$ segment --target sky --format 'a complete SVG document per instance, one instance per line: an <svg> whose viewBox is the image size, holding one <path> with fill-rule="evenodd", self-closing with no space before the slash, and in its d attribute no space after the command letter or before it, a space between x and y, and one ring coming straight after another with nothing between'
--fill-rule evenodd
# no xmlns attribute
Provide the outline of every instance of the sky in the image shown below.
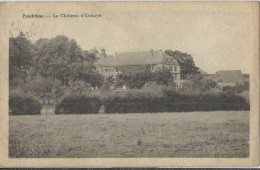
<svg viewBox="0 0 260 170"><path fill-rule="evenodd" d="M166 50L168 49L177 50L191 54L197 66L208 73L214 73L219 70L242 70L243 73L249 73L252 60L250 59L254 54L254 48L251 47L254 45L254 18L251 10L224 10L223 7L219 8L210 8L207 10L197 10L195 7L184 10L176 7L157 8L153 7L142 10L136 7L131 10L123 7L116 10L99 8L89 13L100 14L101 18L60 18L41 19L25 19L21 18L14 20L11 32L15 34L15 28L25 31L28 30L36 34L28 38L33 41L42 38L52 38L58 35L64 35L76 40L83 50L88 50L94 48L100 49L105 48L107 54L113 54L117 52L143 51L156 50ZM84 11L78 10L71 10L56 12L57 16L63 13L76 14L80 14ZM45 11L50 15L55 12ZM40 10L40 14L46 14Z"/></svg>

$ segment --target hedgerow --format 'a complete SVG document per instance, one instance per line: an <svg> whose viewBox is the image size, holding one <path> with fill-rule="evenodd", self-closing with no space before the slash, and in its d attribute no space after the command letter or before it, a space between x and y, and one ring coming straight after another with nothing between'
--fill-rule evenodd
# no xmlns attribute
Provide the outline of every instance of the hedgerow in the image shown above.
<svg viewBox="0 0 260 170"><path fill-rule="evenodd" d="M222 92L216 93L188 94L178 92L164 88L160 88L160 91L138 90L133 90L122 92L118 92L96 93L93 97L93 94L86 95L82 96L69 96L63 99L63 101L57 106L56 111L57 114L69 114L98 113L101 106L105 107L105 113L125 113L166 112L177 112L200 111L207 111L230 110L249 110L249 105L243 97L233 94L226 94Z"/></svg>

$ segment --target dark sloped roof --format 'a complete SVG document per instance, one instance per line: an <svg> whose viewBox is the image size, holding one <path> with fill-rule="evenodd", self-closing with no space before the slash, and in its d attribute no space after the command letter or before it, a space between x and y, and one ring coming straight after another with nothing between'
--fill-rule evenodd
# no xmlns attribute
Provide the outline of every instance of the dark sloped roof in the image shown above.
<svg viewBox="0 0 260 170"><path fill-rule="evenodd" d="M224 83L234 83L239 82L243 80L243 76L241 70L219 70L221 71L217 71L216 74L219 80L220 80Z"/></svg>
<svg viewBox="0 0 260 170"><path fill-rule="evenodd" d="M198 72L199 71L202 75L207 75L209 74L199 68Z"/></svg>
<svg viewBox="0 0 260 170"><path fill-rule="evenodd" d="M142 65L155 64L159 64L164 62L164 59L168 59L168 61L167 63L175 65L179 65L176 60L172 57L159 50L155 50L157 51L145 51L133 52L129 52L119 53L114 56L102 56L97 60L97 64L103 65L106 66L117 66L136 65Z"/></svg>
<svg viewBox="0 0 260 170"><path fill-rule="evenodd" d="M249 74L243 74L243 78L249 78Z"/></svg>
<svg viewBox="0 0 260 170"><path fill-rule="evenodd" d="M105 55L99 55L96 62L97 65L112 65L114 61L113 62L114 57L112 55L108 55L104 56Z"/></svg>

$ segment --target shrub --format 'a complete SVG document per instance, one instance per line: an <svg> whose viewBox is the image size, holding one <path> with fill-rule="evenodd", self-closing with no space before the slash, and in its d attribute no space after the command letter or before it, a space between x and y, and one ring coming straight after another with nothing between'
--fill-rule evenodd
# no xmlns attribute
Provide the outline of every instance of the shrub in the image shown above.
<svg viewBox="0 0 260 170"><path fill-rule="evenodd" d="M154 93L148 94L146 90L146 92L135 91L131 91L122 95L117 95L107 98L106 103L106 113L133 113L156 112L176 112L199 111L205 111L228 110L249 110L249 105L244 98L233 94L217 93L218 94L213 93L191 94L182 94L170 89L165 88L163 92L165 94L162 96L154 95Z"/></svg>
<svg viewBox="0 0 260 170"><path fill-rule="evenodd" d="M40 115L41 107L41 105L39 101L38 101L28 94L24 93L20 91L12 91L11 93L10 91L9 104L9 115Z"/></svg>
<svg viewBox="0 0 260 170"><path fill-rule="evenodd" d="M63 99L59 104L57 104L55 111L56 114L93 114L98 113L102 103L99 97L91 96L78 95L74 96L68 96Z"/></svg>
<svg viewBox="0 0 260 170"><path fill-rule="evenodd" d="M106 106L106 113L136 113L155 112L163 112L165 108L164 105L165 105L165 101L159 99L143 98L128 98L122 99L118 98L114 98L114 99L107 101Z"/></svg>
<svg viewBox="0 0 260 170"><path fill-rule="evenodd" d="M57 106L56 111L57 114L75 114L94 113L98 113L100 108L102 107L105 113L140 113L151 112L149 113L158 112L177 112L200 111L234 110L249 110L249 105L243 97L233 94L226 94L222 92L215 93L211 92L199 93L184 93L178 92L171 88L162 87L157 85L152 84L148 84L141 90L120 91L118 92L112 91L104 93L96 91L89 92L87 96L73 96L67 97Z"/></svg>

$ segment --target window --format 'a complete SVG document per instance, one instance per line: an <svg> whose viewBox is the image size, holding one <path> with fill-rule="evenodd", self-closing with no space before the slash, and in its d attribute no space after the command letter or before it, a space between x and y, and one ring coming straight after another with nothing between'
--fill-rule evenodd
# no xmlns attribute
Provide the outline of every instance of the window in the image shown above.
<svg viewBox="0 0 260 170"><path fill-rule="evenodd" d="M163 64L162 69L165 70L165 66Z"/></svg>
<svg viewBox="0 0 260 170"><path fill-rule="evenodd" d="M116 68L116 72L118 72L118 68Z"/></svg>
<svg viewBox="0 0 260 170"><path fill-rule="evenodd" d="M118 80L118 75L116 75L115 78L115 82L119 81Z"/></svg>
<svg viewBox="0 0 260 170"><path fill-rule="evenodd" d="M151 71L155 70L154 69L154 66L152 64L150 67Z"/></svg>
<svg viewBox="0 0 260 170"><path fill-rule="evenodd" d="M169 70L172 71L172 66L169 66Z"/></svg>
<svg viewBox="0 0 260 170"><path fill-rule="evenodd" d="M177 67L174 67L174 71L177 71Z"/></svg>
<svg viewBox="0 0 260 170"><path fill-rule="evenodd" d="M177 74L174 74L174 79L177 80Z"/></svg>
<svg viewBox="0 0 260 170"><path fill-rule="evenodd" d="M106 73L108 70L106 67L105 69Z"/></svg>

